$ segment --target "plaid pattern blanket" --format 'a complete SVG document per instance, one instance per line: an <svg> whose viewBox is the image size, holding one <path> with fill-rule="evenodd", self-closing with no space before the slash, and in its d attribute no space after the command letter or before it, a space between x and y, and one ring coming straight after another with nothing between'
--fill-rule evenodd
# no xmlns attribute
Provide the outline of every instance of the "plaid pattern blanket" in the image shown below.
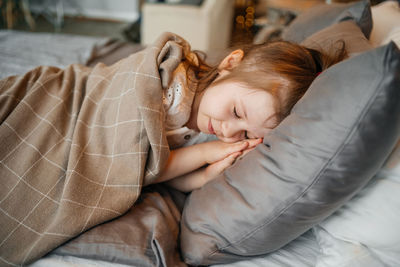
<svg viewBox="0 0 400 267"><path fill-rule="evenodd" d="M136 201L143 185L149 184L159 173L168 158L169 152L163 125L165 115L162 106L162 89L167 86L172 72L190 49L189 45L178 36L166 32L153 45L109 67L99 64L92 69L79 65L71 65L65 69L41 66L22 76L9 77L0 82L0 265L18 266L27 264L47 253L64 242L94 226L124 214Z"/></svg>

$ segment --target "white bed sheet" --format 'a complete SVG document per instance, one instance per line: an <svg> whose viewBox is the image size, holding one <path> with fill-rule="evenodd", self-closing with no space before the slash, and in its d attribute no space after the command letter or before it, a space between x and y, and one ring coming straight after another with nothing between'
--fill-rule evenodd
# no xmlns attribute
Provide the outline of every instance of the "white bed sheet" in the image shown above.
<svg viewBox="0 0 400 267"><path fill-rule="evenodd" d="M0 78L16 75L23 74L32 69L40 65L45 65L63 68L72 63L79 63L85 65L94 55L95 48L103 46L110 41L110 38L81 36L68 34L42 33L26 32L11 30L0 30Z"/></svg>

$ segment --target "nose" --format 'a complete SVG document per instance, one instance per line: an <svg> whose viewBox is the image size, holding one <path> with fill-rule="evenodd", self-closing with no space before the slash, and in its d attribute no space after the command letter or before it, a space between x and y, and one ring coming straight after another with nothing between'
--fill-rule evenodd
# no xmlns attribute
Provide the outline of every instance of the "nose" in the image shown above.
<svg viewBox="0 0 400 267"><path fill-rule="evenodd" d="M223 121L221 125L221 132L223 136L220 139L225 142L234 142L239 141L245 139L244 132L244 130L237 124L239 123L234 123L230 121Z"/></svg>

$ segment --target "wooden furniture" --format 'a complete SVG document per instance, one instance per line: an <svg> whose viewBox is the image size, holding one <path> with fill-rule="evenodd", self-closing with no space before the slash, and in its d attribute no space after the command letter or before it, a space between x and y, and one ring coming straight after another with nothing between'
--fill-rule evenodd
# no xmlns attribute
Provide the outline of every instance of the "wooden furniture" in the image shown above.
<svg viewBox="0 0 400 267"><path fill-rule="evenodd" d="M176 33L186 39L191 44L193 49L208 51L216 49L223 49L228 47L230 43L231 32L233 21L233 7L234 1L230 0L204 0L200 6L194 5L155 3L144 3L142 7L141 42L144 46L153 42L163 32L167 31Z"/></svg>

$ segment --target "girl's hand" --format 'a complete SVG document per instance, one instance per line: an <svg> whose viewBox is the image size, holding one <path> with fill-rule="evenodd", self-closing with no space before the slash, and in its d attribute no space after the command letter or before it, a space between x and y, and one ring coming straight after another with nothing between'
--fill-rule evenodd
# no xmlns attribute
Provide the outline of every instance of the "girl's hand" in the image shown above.
<svg viewBox="0 0 400 267"><path fill-rule="evenodd" d="M232 165L239 156L242 155L242 152L236 152L221 160L216 162L209 165L205 168L204 177L204 184L214 179L220 175L221 174L222 174L225 169Z"/></svg>
<svg viewBox="0 0 400 267"><path fill-rule="evenodd" d="M183 192L188 192L201 187L208 182L217 177L227 168L233 164L238 157L247 153L263 140L261 139L248 139L248 140L235 143L225 143L221 141L214 141L206 143L202 143L194 146L199 146L195 151L200 152L199 156L205 159L208 155L209 165L189 172L183 172L183 174L169 176L175 179L161 179L162 182L168 180L169 185ZM187 156L184 157L181 155L179 160L176 160L179 164L170 168L174 171L182 165L182 159L188 159L188 164L192 163L193 163L194 159ZM187 149L191 146L182 149ZM183 164L185 167L187 164Z"/></svg>
<svg viewBox="0 0 400 267"><path fill-rule="evenodd" d="M219 140L203 143L203 147L202 147L204 155L205 155L206 163L211 164L225 159L234 153L236 156L234 159L238 156L242 154L243 152L246 153L254 148L254 147L262 142L262 138L258 139L248 139L234 143L226 143ZM238 155L235 154L240 152ZM230 166L232 164L232 163L228 165Z"/></svg>

